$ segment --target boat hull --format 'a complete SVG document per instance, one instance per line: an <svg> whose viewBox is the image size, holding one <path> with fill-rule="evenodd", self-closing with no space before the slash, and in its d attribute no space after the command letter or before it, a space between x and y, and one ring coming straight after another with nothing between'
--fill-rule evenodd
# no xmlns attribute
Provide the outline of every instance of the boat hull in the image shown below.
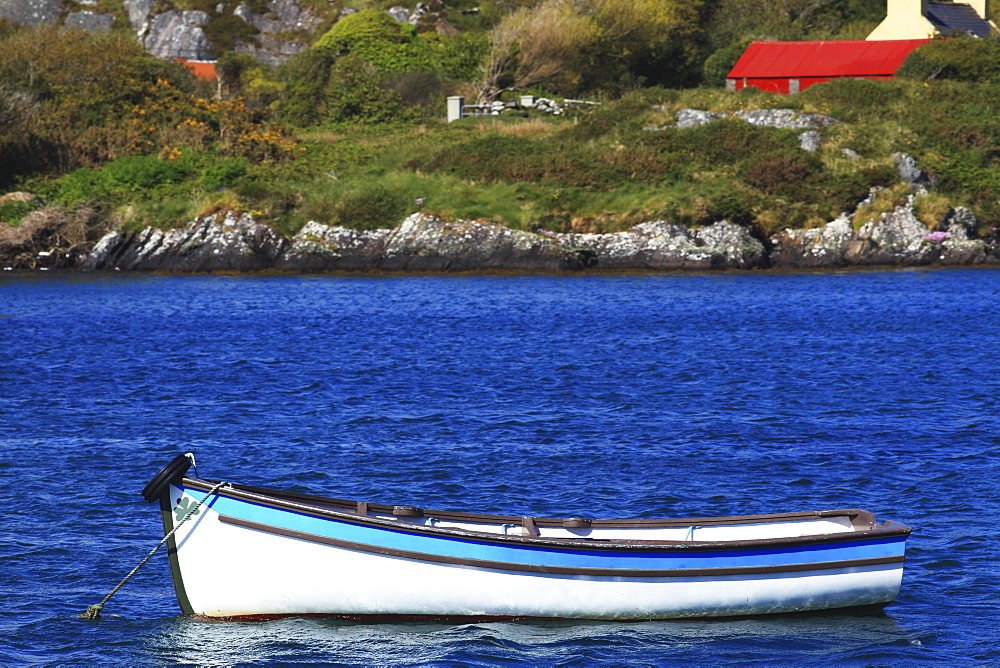
<svg viewBox="0 0 1000 668"><path fill-rule="evenodd" d="M850 533L821 540L788 540L723 546L698 543L657 545L652 541L596 541L580 546L560 542L473 536L429 530L426 526L355 517L224 493L212 496L192 519L180 526L170 543L170 560L179 602L185 613L214 618L332 615L354 618L540 618L629 620L786 613L884 604L894 599L900 588L906 531L859 538ZM172 483L161 500L165 530L173 529L184 507L203 497L206 484Z"/></svg>

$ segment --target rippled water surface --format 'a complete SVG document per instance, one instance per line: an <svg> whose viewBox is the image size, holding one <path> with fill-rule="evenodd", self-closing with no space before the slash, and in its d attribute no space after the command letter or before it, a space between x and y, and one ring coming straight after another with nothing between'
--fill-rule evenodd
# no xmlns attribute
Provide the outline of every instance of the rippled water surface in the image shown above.
<svg viewBox="0 0 1000 668"><path fill-rule="evenodd" d="M826 664L1000 663L1000 482L1000 272L995 269L853 273L552 277L134 277L0 276L0 663L235 664L317 662L364 665L765 663ZM106 594L161 537L158 515L138 494L146 482L175 452L195 451L202 476L376 501L543 516L689 516L860 507L913 526L901 596L880 615L827 614L733 620L614 623L363 624L321 619L291 619L262 623L208 623L179 615L164 554L159 552L108 604L100 622L74 617Z"/></svg>

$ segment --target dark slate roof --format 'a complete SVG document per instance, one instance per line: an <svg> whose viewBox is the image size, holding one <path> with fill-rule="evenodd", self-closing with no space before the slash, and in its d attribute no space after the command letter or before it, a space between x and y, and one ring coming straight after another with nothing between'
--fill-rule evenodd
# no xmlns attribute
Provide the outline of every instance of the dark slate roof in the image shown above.
<svg viewBox="0 0 1000 668"><path fill-rule="evenodd" d="M970 5L963 3L939 2L928 2L926 13L927 18L941 34L946 36L956 30L967 34L985 38L989 36L991 28L989 22L980 17Z"/></svg>

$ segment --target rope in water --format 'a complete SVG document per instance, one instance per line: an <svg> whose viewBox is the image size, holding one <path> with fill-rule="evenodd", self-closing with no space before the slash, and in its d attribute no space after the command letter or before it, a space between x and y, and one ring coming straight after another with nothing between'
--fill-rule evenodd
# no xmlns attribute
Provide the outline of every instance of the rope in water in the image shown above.
<svg viewBox="0 0 1000 668"><path fill-rule="evenodd" d="M163 544L167 542L182 525L195 514L198 509L219 489L228 483L224 481L215 485L205 496L189 509L182 519L176 524L174 528L161 539L156 545L104 598L100 603L89 606L85 612L76 616L85 619L97 619L107 602L153 555Z"/></svg>

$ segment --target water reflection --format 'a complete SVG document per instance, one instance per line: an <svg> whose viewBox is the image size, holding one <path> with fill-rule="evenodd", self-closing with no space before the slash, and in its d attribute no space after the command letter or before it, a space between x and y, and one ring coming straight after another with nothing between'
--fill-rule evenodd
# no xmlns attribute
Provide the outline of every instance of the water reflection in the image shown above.
<svg viewBox="0 0 1000 668"><path fill-rule="evenodd" d="M292 618L263 622L214 622L182 617L166 620L149 645L156 662L235 665L233 664L317 661L347 665L403 665L502 662L560 665L582 661L659 664L663 659L717 662L723 657L742 659L775 655L776 646L787 660L797 664L830 661L877 661L879 657L920 656L922 644L918 636L884 613L818 614L745 619L657 621L631 623L550 621L495 622L456 625L445 623L370 624L326 618Z"/></svg>

